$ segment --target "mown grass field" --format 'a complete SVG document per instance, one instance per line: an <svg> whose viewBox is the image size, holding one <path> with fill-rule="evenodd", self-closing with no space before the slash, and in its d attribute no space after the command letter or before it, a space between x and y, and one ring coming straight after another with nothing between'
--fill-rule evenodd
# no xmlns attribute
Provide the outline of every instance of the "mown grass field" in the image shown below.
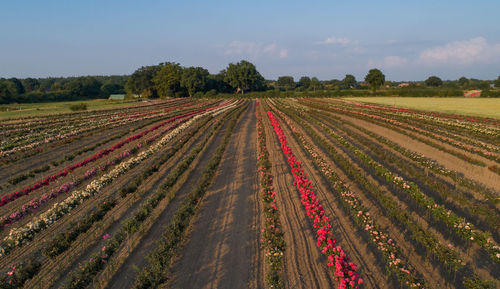
<svg viewBox="0 0 500 289"><path fill-rule="evenodd" d="M500 118L500 99L496 98L439 98L417 97L349 97L343 99L361 102L381 104L416 109L450 113L471 115L487 117Z"/></svg>
<svg viewBox="0 0 500 289"><path fill-rule="evenodd" d="M97 99L93 100L78 101L56 102L38 103L16 104L0 105L0 119L16 117L41 116L43 115L67 113L71 113L70 106L76 104L82 103L87 105L87 110L91 110L110 109L128 106L134 101L127 100L123 101L118 100Z"/></svg>

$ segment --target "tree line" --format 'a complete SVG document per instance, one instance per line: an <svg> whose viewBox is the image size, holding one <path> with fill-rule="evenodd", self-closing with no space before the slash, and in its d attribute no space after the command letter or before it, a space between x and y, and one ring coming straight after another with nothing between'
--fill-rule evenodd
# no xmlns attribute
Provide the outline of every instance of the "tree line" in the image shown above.
<svg viewBox="0 0 500 289"><path fill-rule="evenodd" d="M107 98L110 94L125 93L124 86L129 76L83 76L81 77L34 78L19 79L17 78L0 78L0 104L15 103L25 103L55 101L65 101L90 99Z"/></svg>
<svg viewBox="0 0 500 289"><path fill-rule="evenodd" d="M387 81L381 70L375 68L368 71L363 81L359 81L351 74L346 74L344 79L320 80L316 77L303 76L296 82L292 76L281 76L276 80L265 80L253 64L245 60L235 63L229 63L227 67L216 74L210 74L207 69L200 67L184 67L174 62L167 62L156 65L140 67L130 75L112 76L96 76L45 78L28 78L24 79L10 78L0 78L0 104L32 102L77 100L87 99L106 98L111 94L125 94L130 98L203 97L214 97L222 94L249 93L264 91L268 94L278 96L293 96L295 92L306 92L316 96L373 95L430 96L463 96L463 90L472 89L482 89L485 96L500 97L500 91L490 89L500 87L500 76L492 81L461 77L457 80L443 80L437 76L431 76L424 81L404 82L397 82Z"/></svg>

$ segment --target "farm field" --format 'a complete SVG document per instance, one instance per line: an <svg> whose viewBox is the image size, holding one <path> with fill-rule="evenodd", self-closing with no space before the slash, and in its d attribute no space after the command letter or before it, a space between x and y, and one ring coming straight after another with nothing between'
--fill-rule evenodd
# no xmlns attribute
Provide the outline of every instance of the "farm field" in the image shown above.
<svg viewBox="0 0 500 289"><path fill-rule="evenodd" d="M182 98L147 102L123 103L100 110L69 113L59 110L48 115L12 116L0 123L0 288L465 288L469 289L498 288L500 281L500 120L493 110L477 117L472 105L468 117L458 106L436 112L427 107L390 100L386 103L370 104L364 99L303 98L299 99L203 99Z"/></svg>
<svg viewBox="0 0 500 289"><path fill-rule="evenodd" d="M88 111L96 110L115 109L121 107L131 106L136 101L132 100L117 100L97 99L95 100L69 101L63 102L33 103L0 105L0 119L6 119L14 117L33 117L54 114L68 113L66 114L75 113L70 108L71 105L78 104L86 104Z"/></svg>
<svg viewBox="0 0 500 289"><path fill-rule="evenodd" d="M496 98L475 98L453 97L430 98L428 97L350 97L345 99L357 102L362 102L387 105L415 109L458 114L480 116L485 117L500 118L500 99Z"/></svg>

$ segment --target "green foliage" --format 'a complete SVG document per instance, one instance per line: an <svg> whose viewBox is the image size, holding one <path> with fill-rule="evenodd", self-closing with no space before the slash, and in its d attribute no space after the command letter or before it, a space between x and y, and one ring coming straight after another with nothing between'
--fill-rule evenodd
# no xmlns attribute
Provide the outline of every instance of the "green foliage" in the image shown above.
<svg viewBox="0 0 500 289"><path fill-rule="evenodd" d="M280 76L277 81L276 83L277 87L285 89L285 90L289 90L295 88L295 84L294 80L292 76Z"/></svg>
<svg viewBox="0 0 500 289"><path fill-rule="evenodd" d="M357 83L357 82L354 76L350 74L346 74L345 78L342 81L342 86L346 89L352 88L356 87Z"/></svg>
<svg viewBox="0 0 500 289"><path fill-rule="evenodd" d="M431 86L436 87L441 86L443 85L443 81L440 78L436 76L430 76L425 82L426 86Z"/></svg>
<svg viewBox="0 0 500 289"><path fill-rule="evenodd" d="M260 73L256 69L255 65L247 61L243 60L235 64L230 62L226 70L224 80L231 86L239 91L243 94L247 90L251 91L262 90L264 87L264 79Z"/></svg>
<svg viewBox="0 0 500 289"><path fill-rule="evenodd" d="M24 84L23 84L26 91L27 92L29 92L37 90L40 88L40 82L36 79L32 78L28 78L23 81Z"/></svg>
<svg viewBox="0 0 500 289"><path fill-rule="evenodd" d="M157 92L159 97L163 98L168 97L175 97L177 92L181 92L181 79L183 71L182 67L177 63L172 63L168 62L161 65L161 69L157 73L153 79L154 86Z"/></svg>
<svg viewBox="0 0 500 289"><path fill-rule="evenodd" d="M78 103L80 104L74 104L69 106L69 109L72 111L78 111L87 110L87 105L83 103Z"/></svg>
<svg viewBox="0 0 500 289"><path fill-rule="evenodd" d="M17 94L15 85L10 81L3 78L1 78L0 81L0 103L9 103L13 101L16 94Z"/></svg>
<svg viewBox="0 0 500 289"><path fill-rule="evenodd" d="M192 97L195 93L203 91L207 85L207 81L209 74L208 70L201 67L191 67L183 69L180 81L180 85L185 88L188 92L189 96Z"/></svg>
<svg viewBox="0 0 500 289"><path fill-rule="evenodd" d="M302 76L299 81L298 84L298 86L304 89L308 89L311 83L311 78L310 78L306 76Z"/></svg>
<svg viewBox="0 0 500 289"><path fill-rule="evenodd" d="M310 84L310 88L314 90L315 91L319 89L322 89L323 85L322 84L317 77L313 77L311 80Z"/></svg>
<svg viewBox="0 0 500 289"><path fill-rule="evenodd" d="M10 268L9 269L12 274L5 274L0 277L0 289L9 289L22 288L25 282L30 279L38 273L41 266L41 264L39 261L30 259L24 263L15 266Z"/></svg>
<svg viewBox="0 0 500 289"><path fill-rule="evenodd" d="M369 70L368 74L365 77L365 81L369 83L372 89L372 92L375 93L378 88L385 83L385 75L378 69L374 68L374 69Z"/></svg>
<svg viewBox="0 0 500 289"><path fill-rule="evenodd" d="M463 77L461 77L458 81L459 86L463 88L463 89L467 88L467 87L469 84L469 80L467 78Z"/></svg>
<svg viewBox="0 0 500 289"><path fill-rule="evenodd" d="M153 80L158 72L162 68L157 65L155 66L145 66L138 69L132 74L125 85L125 91L129 94L135 94L140 95L144 97L157 97L157 92Z"/></svg>
<svg viewBox="0 0 500 289"><path fill-rule="evenodd" d="M495 87L500 88L500 76L497 76L499 77L495 80L494 80L493 84L494 82Z"/></svg>

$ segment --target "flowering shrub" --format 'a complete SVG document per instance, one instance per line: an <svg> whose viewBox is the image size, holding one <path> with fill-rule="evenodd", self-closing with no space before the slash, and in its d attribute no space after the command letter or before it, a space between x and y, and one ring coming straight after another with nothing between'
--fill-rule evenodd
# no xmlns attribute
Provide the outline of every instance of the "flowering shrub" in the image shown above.
<svg viewBox="0 0 500 289"><path fill-rule="evenodd" d="M211 113L211 109L195 116L180 126L173 129L170 133L166 135L159 141L146 150L140 153L136 157L121 163L115 168L108 173L93 181L83 190L74 192L66 199L58 203L54 204L52 208L44 212L25 225L19 228L12 229L7 237L4 238L0 246L0 256L7 254L12 248L20 246L32 240L36 234L40 232L70 212L81 204L86 200L97 194L106 186L110 184L114 180L128 171L158 151L168 143L176 136L188 128L198 119L206 115Z"/></svg>
<svg viewBox="0 0 500 289"><path fill-rule="evenodd" d="M313 220L314 224L313 226L317 235L317 246L321 248L322 253L328 257L328 267L335 267L334 275L340 282L338 288L358 288L358 284L362 284L363 281L356 272L358 266L350 261L340 246L336 246L336 240L333 235L329 218L325 216L325 213L317 198L312 190L312 184L301 167L302 163L298 162L291 148L287 145L286 138L277 120L271 111L266 112L272 124L281 145L282 150L285 155L290 166L295 180L293 185L298 188L301 195L301 201L306 210L307 216Z"/></svg>
<svg viewBox="0 0 500 289"><path fill-rule="evenodd" d="M187 122L187 118L197 114L212 110L221 106L216 106L206 109L204 109L170 118L148 129L117 143L110 148L104 149L90 157L67 167L63 170L53 175L45 177L43 180L37 182L33 185L25 187L23 190L17 191L7 195L2 196L0 199L0 207L5 205L44 186L45 186L61 177L67 176L70 173L77 168L85 166L105 156L129 143L141 138L151 132L172 122L182 119ZM178 121L174 126L178 125L182 121ZM171 130L172 126L169 127Z"/></svg>
<svg viewBox="0 0 500 289"><path fill-rule="evenodd" d="M281 229L280 216L276 203L276 193L273 187L273 180L271 172L271 163L269 159L269 155L266 144L266 137L261 116L257 111L257 124L258 160L257 164L260 178L260 190L264 206L263 210L265 217L265 225L262 231L262 238L261 240L262 246L265 250L265 257L270 269L266 277L269 288L283 288L282 274L283 266L283 257L286 245Z"/></svg>

